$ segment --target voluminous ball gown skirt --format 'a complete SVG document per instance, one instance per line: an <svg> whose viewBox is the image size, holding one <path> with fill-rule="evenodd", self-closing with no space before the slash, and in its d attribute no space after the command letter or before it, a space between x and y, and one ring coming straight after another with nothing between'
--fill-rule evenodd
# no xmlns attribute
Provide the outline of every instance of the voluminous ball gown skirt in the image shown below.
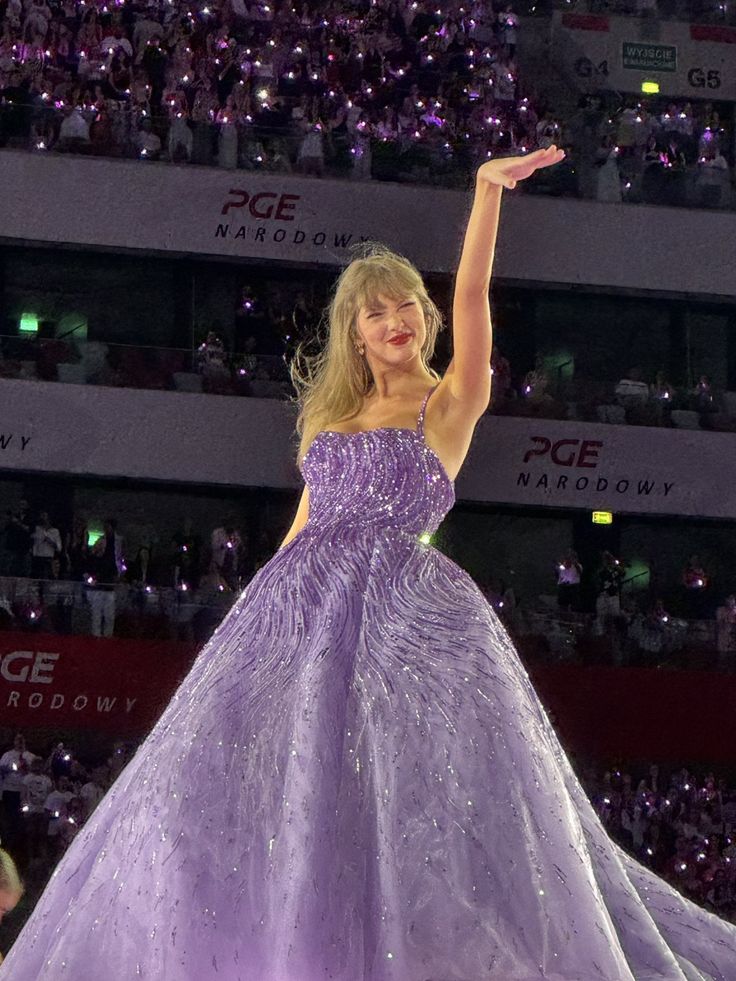
<svg viewBox="0 0 736 981"><path fill-rule="evenodd" d="M326 981L689 981L736 980L736 927L699 908L625 853L606 833L576 778L504 628L470 576L421 538L434 531L454 502L454 486L423 436L424 402L416 430L381 429L355 434L324 432L315 439L302 467L310 492L310 519L302 531L259 570L197 659L163 715L66 853L0 971L1 981Z"/></svg>

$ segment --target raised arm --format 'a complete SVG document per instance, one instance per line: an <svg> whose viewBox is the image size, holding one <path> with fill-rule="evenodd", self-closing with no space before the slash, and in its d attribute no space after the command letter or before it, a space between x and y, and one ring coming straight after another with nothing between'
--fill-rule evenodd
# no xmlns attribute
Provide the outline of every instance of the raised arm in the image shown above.
<svg viewBox="0 0 736 981"><path fill-rule="evenodd" d="M489 161L481 166L477 172L472 209L466 230L460 262L457 271L453 303L453 357L447 372L450 392L455 402L462 405L463 411L477 418L484 412L490 400L492 335L489 293L500 213L501 197L504 188L513 189L518 181L527 178L536 170L560 162L565 153L554 146L520 157L510 157Z"/></svg>

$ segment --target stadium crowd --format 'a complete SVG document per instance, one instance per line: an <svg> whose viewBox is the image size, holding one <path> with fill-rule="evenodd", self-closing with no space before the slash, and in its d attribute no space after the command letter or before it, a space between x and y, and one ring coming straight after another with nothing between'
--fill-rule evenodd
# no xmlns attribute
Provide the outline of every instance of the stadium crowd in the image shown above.
<svg viewBox="0 0 736 981"><path fill-rule="evenodd" d="M561 114L520 78L516 55L521 20L510 4L454 1L437 8L425 0L342 0L331 4L192 0L115 0L109 3L4 0L4 26L0 44L0 146L192 163L253 170L464 185L480 161L495 154L521 154L554 142L568 151L562 166L529 182L527 192L576 195L604 200L728 207L733 203L728 126L712 103L621 100L613 92L582 100L577 113Z"/></svg>
<svg viewBox="0 0 736 981"><path fill-rule="evenodd" d="M92 523L79 514L60 530L45 510L32 510L24 499L7 512L0 551L0 629L129 637L169 638L204 642L252 575L274 552L278 544L265 532L252 540L236 516L229 514L207 534L194 527L191 518L184 518L170 540L162 541L154 527L135 524L129 550L114 518Z"/></svg>
<svg viewBox="0 0 736 981"><path fill-rule="evenodd" d="M732 922L736 913L736 840L736 791L728 786L728 781L712 772L697 776L684 767L665 776L658 764L651 764L646 773L630 773L620 766L600 774L590 771L583 783L608 833L641 862L647 864L689 898Z"/></svg>
<svg viewBox="0 0 736 981"><path fill-rule="evenodd" d="M550 565L550 581L547 590L523 596L513 584L514 571L507 569L480 585L485 595L507 627L517 645L531 660L642 667L712 669L730 671L736 670L736 599L728 582L719 583L700 557L694 554L684 561L678 577L674 569L663 574L652 560L650 565L617 557L605 549L587 569L573 549L569 549Z"/></svg>
<svg viewBox="0 0 736 981"><path fill-rule="evenodd" d="M648 100L611 93L581 96L576 111L568 116L563 123L553 119L558 128L551 142L561 141L569 147L571 163L577 178L575 190L579 196L613 203L624 201L715 208L732 207L733 203L730 114L710 101Z"/></svg>
<svg viewBox="0 0 736 981"><path fill-rule="evenodd" d="M73 1L51 6L36 0L32 4L7 3L0 57L3 86L3 137L6 145L168 159L220 166L288 170L321 175L328 160L332 170L363 176L371 175L371 135L385 146L386 168L397 154L412 153L420 170L433 146L453 170L459 135L468 145L466 156L509 143L507 112L524 122L526 107L515 103L517 75L514 57L518 19L510 7L498 13L487 3L449 4L440 12L424 2L341 3L228 2L117 2L102 6Z"/></svg>
<svg viewBox="0 0 736 981"><path fill-rule="evenodd" d="M542 356L537 357L535 366L524 374L513 373L508 361L496 346L493 356L494 385L489 410L495 414L556 419L567 419L621 425L659 426L729 432L736 432L736 393L718 389L706 375L701 375L690 384L676 386L669 381L665 371L632 366L618 381L611 378L563 377L557 368Z"/></svg>

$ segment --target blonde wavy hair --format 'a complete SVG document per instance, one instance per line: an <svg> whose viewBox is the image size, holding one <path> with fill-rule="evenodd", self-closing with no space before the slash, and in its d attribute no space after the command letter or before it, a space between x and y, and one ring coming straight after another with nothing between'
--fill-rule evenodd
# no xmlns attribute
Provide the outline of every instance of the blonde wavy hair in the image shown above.
<svg viewBox="0 0 736 981"><path fill-rule="evenodd" d="M358 312L363 305L372 301L380 294L395 300L411 295L416 297L424 313L426 335L420 354L423 366L429 375L439 382L441 377L428 365L434 354L437 337L443 326L442 315L428 294L420 273L408 259L377 243L365 243L336 281L330 302L317 326L314 336L300 341L289 364L289 373L297 395L294 400L299 407L296 429L300 438L297 456L298 467L316 434L336 421L358 414L365 397L375 386L366 358L356 350ZM317 353L307 354L307 348L314 343Z"/></svg>
<svg viewBox="0 0 736 981"><path fill-rule="evenodd" d="M15 864L10 854L0 847L0 891L6 891L14 895L22 896L25 891L25 887L20 877Z"/></svg>

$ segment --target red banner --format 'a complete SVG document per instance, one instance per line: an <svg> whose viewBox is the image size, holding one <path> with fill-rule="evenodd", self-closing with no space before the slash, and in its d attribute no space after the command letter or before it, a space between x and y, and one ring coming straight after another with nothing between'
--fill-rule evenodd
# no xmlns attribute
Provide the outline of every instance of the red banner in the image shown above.
<svg viewBox="0 0 736 981"><path fill-rule="evenodd" d="M554 714L555 726L568 749L588 758L649 758L661 761L697 760L731 763L736 742L736 674L578 665L543 665L531 663L530 674L545 707ZM122 738L145 736L156 722L194 661L196 650L187 644L163 641L108 639L0 632L0 726L19 729L66 728L106 732Z"/></svg>
<svg viewBox="0 0 736 981"><path fill-rule="evenodd" d="M111 731L121 737L145 735L155 723L193 662L196 651L188 645L173 642L0 632L0 719L3 726L23 728L54 727Z"/></svg>
<svg viewBox="0 0 736 981"><path fill-rule="evenodd" d="M699 41L707 41L719 43L723 43L736 44L736 29L727 26L719 25L714 25L692 24L690 27L690 35L692 40Z"/></svg>
<svg viewBox="0 0 736 981"><path fill-rule="evenodd" d="M568 665L533 665L530 674L545 707L554 714L555 726L566 747L589 759L650 759L672 763L701 761L733 765L736 736L736 717L732 708L736 702L736 675L713 671L685 671L638 668Z"/></svg>
<svg viewBox="0 0 736 981"><path fill-rule="evenodd" d="M568 29L607 32L611 29L608 17L602 15L584 14L572 13L568 12L562 14L562 26Z"/></svg>

